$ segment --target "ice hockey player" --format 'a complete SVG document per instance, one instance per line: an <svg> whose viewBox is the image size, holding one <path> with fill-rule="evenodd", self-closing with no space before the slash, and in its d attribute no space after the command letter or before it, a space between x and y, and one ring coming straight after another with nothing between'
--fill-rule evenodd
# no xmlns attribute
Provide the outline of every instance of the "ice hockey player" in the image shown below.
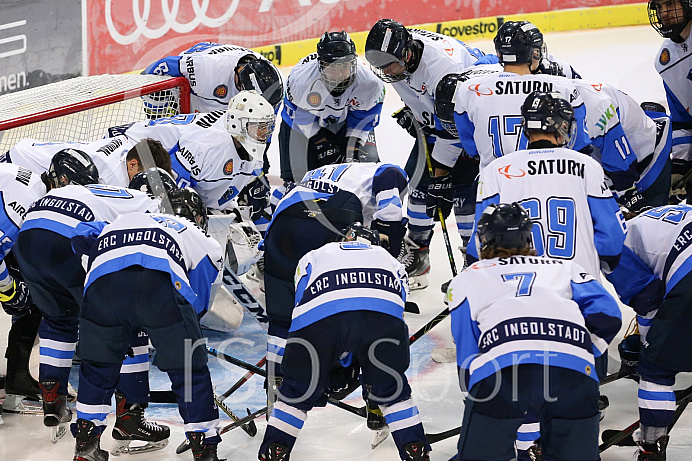
<svg viewBox="0 0 692 461"><path fill-rule="evenodd" d="M672 123L672 186L676 186L685 174L692 170L692 140L692 116L689 112L689 108L692 104L692 84L688 78L689 70L692 65L689 50L691 45L690 32L692 25L692 2L688 0L649 0L648 5L648 12L651 25L664 39L654 66L661 76L664 86Z"/></svg>
<svg viewBox="0 0 692 461"><path fill-rule="evenodd" d="M620 264L607 278L613 285L623 303L633 308L637 315L641 340L641 349L635 345L629 346L630 359L638 360L637 372L640 376L638 396L640 421L638 461L660 461L666 459L666 447L669 441L668 432L677 405L672 386L678 373L692 371L692 357L689 330L689 326L692 321L690 310L692 299L691 250L692 206L680 204L650 209L627 221L628 230Z"/></svg>
<svg viewBox="0 0 692 461"><path fill-rule="evenodd" d="M402 203L405 199L407 181L404 171L396 165L379 163L345 163L325 166L309 172L280 201L275 211L264 241L266 304L267 312L270 319L268 332L267 369L270 377L268 391L269 404L273 403L272 388L276 381L270 378L281 376L280 367L295 304L294 274L299 260L306 253L338 238L342 230L354 221L362 222L388 240L388 249L392 255L399 255L405 231L405 220L402 216Z"/></svg>
<svg viewBox="0 0 692 461"><path fill-rule="evenodd" d="M478 172L478 163L465 157L457 140L436 125L434 114L434 92L439 81L446 74L459 71L475 63L484 56L482 52L450 37L424 30L408 29L399 22L389 19L381 19L373 25L366 40L365 56L375 72L384 82L391 83L406 107L394 114L398 124L416 138L414 119L422 127L429 152L445 151L452 157L454 183L460 185L456 195L460 210L458 218L459 233L468 238L472 229L474 193L471 185ZM416 140L405 167L411 183L407 214L409 219L404 262L411 280L411 290L427 287L427 274L430 270L429 255L429 245L432 238L434 224L433 219L426 214L426 194L431 180L424 155L418 155L425 150ZM434 188L451 188L451 176L443 179L434 179Z"/></svg>
<svg viewBox="0 0 692 461"><path fill-rule="evenodd" d="M347 32L324 32L318 43L316 52L305 57L292 69L287 79L287 89L282 114L282 125L279 133L280 175L285 182L291 183L301 179L306 172L325 165L350 161L377 161L378 157L373 130L379 121L385 92L384 85L363 62L357 58L355 44Z"/></svg>
<svg viewBox="0 0 692 461"><path fill-rule="evenodd" d="M99 183L119 187L127 187L135 174L143 170L141 155L150 155L157 166L171 173L171 161L168 153L158 141L151 139L131 140L122 135L111 138L106 138L84 143L70 142L61 143L45 142L32 139L24 139L11 148L8 152L0 157L0 162L12 163L28 169L38 174L48 171L52 159L56 152L66 149L75 149L84 152L91 157L99 173ZM148 149L148 154L139 152L143 149Z"/></svg>
<svg viewBox="0 0 692 461"><path fill-rule="evenodd" d="M160 203L143 192L98 184L98 172L88 154L72 149L61 151L54 157L48 176L50 189L46 195L32 204L28 209L13 251L33 299L43 315L39 330L40 349L39 382L43 398L44 424L50 428L54 440L62 436L72 416L66 405L68 380L75 346L78 336L79 315L82 304L85 272L79 259L72 250L70 240L80 222L99 220L112 221L120 214L135 211L158 211ZM126 357L118 386L127 399L121 406L126 409L134 405L144 406L148 400L148 338L144 335L133 335L132 342L133 357ZM167 427L161 426L158 430L169 431ZM118 427L125 421L119 418Z"/></svg>
<svg viewBox="0 0 692 461"><path fill-rule="evenodd" d="M29 359L41 318L41 313L32 301L27 287L19 270L12 251L27 210L33 202L44 196L50 186L47 174L42 176L20 166L9 164L0 164L0 189L2 193L0 199L4 218L0 222L0 233L4 236L0 248L0 302L6 313L12 316L12 325L10 329L5 357L7 358L7 370L4 382L4 388L6 395L3 406L6 411L22 411L26 409L22 401L25 396L37 403L40 392L37 381L29 373Z"/></svg>
<svg viewBox="0 0 692 461"><path fill-rule="evenodd" d="M268 221L263 214L264 208L269 207L269 191L267 186L257 187L256 179L263 173L262 160L266 143L274 129L275 115L270 104L255 90L241 92L230 99L227 111L218 110L211 113L191 114L134 123L127 127L118 127L118 131L135 141L147 138L157 139L170 154L173 170L176 175L176 182L181 187L190 186L198 192L208 208L219 210L236 207L234 199L247 187L248 202L256 203L247 217L256 222L260 230L264 230Z"/></svg>
<svg viewBox="0 0 692 461"><path fill-rule="evenodd" d="M380 234L355 221L345 230L343 238L309 252L300 259L295 272L296 303L283 361L284 378L259 451L259 459L263 461L287 461L310 408L327 404L323 396L329 382L329 374L344 352L352 352L352 359L361 365L363 383L371 389L370 396L376 396L381 410L393 429L392 434L402 460L429 460L430 447L425 440L424 429L405 374L409 364L408 331L403 320L404 305L408 294L408 281L404 266L380 245ZM306 342L315 349L312 355L305 347ZM311 355L313 364L317 361L318 368L311 367Z"/></svg>
<svg viewBox="0 0 692 461"><path fill-rule="evenodd" d="M156 213L124 213L110 223L99 221L86 222L77 226L71 242L78 256L88 255L88 271L85 281L78 353L81 359L77 410L75 460L99 461L108 459L107 453L99 447L100 435L105 428L111 400L118 378L123 356L128 353L130 335L142 329L148 334L156 351L155 364L169 375L195 460L217 461L218 417L204 346L185 349L186 340L195 345L203 338L197 317L205 312L209 302L211 286L221 267L223 255L220 244L206 235L207 211L200 197L192 188L169 191L169 199L175 216ZM141 411L130 414L129 423L140 434L146 434L160 443L168 436L168 431L145 421ZM186 382L185 364L187 359L192 359L191 380ZM113 435L115 439L121 424L117 420Z"/></svg>
<svg viewBox="0 0 692 461"><path fill-rule="evenodd" d="M598 379L594 370L594 356L602 353L620 329L621 317L617 302L600 283L583 268L572 261L536 256L532 246L532 222L527 212L517 203L489 205L477 223L482 258L452 280L447 293L447 301L450 308L462 391L468 392L459 443L459 460L495 459L509 460L515 458L514 440L527 411L533 411L538 415L544 440L542 446L544 459L574 459L594 461L599 460L598 443L599 430Z"/></svg>
<svg viewBox="0 0 692 461"><path fill-rule="evenodd" d="M201 42L184 51L178 56L168 56L153 63L144 70L143 74L167 75L186 78L190 85L190 99L191 111L203 113L226 109L231 99L242 90L256 90L277 110L284 95L283 77L274 64L255 51L235 45L218 44L211 42ZM145 109L150 113L152 118L157 118L170 115L164 102L166 98L156 94L144 99Z"/></svg>

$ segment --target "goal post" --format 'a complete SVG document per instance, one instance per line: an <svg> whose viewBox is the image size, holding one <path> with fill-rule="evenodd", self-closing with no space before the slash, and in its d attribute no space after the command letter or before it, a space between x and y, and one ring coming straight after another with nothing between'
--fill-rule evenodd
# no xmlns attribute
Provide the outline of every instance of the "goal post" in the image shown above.
<svg viewBox="0 0 692 461"><path fill-rule="evenodd" d="M143 120L189 113L189 85L185 77L173 77L133 74L111 75L106 74L70 79L18 92L0 96L0 155L22 139L29 138L47 142L88 142L108 136L108 128Z"/></svg>

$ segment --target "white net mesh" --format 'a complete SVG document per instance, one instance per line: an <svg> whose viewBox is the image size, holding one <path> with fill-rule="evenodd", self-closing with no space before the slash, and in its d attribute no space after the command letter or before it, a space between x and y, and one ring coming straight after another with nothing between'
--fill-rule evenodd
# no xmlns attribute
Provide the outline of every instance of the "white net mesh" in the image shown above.
<svg viewBox="0 0 692 461"><path fill-rule="evenodd" d="M26 138L56 142L91 141L108 135L108 128L150 118L177 115L180 111L181 84L185 83L182 78L175 79L167 77L128 74L124 75L101 75L75 78L15 93L0 96L0 153L5 152L20 140Z"/></svg>

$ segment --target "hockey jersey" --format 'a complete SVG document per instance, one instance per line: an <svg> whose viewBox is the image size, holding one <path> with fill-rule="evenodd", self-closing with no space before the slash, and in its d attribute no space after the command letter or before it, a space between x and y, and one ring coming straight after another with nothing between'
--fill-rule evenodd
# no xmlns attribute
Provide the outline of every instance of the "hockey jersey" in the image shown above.
<svg viewBox="0 0 692 461"><path fill-rule="evenodd" d="M235 146L232 135L224 128L224 111L215 111L210 113L190 114L137 122L125 130L124 134L134 142L147 138L158 139L171 155L172 168L176 175L176 182L181 187L192 186L200 195L207 206L214 209L222 209L229 206L232 199L237 196L242 189L261 174L263 165L261 160L248 159L243 151L245 158L241 158Z"/></svg>
<svg viewBox="0 0 692 461"><path fill-rule="evenodd" d="M100 277L135 265L150 269L169 273L172 285L195 309L198 314L206 311L210 297L211 286L218 275L223 263L222 249L219 243L205 234L201 229L185 218L165 214L136 212L120 215L111 223L97 222L83 223L78 226L72 240L74 248L90 248L85 283L85 290Z"/></svg>
<svg viewBox="0 0 692 461"><path fill-rule="evenodd" d="M105 185L69 185L64 187L53 189L44 196L34 202L28 210L20 232L37 228L45 229L69 238L74 236L77 225L82 222L99 221L113 222L120 214L135 212L159 212L159 200L153 198L141 191Z"/></svg>
<svg viewBox="0 0 692 461"><path fill-rule="evenodd" d="M257 59L265 59L261 54L249 49L234 45L227 45L210 42L201 42L184 51L178 56L172 56L166 57L151 64L144 70L144 74L167 75L176 77L183 76L188 80L190 87L190 104L192 112L210 112L216 110L226 110L229 100L239 92L235 82L235 70L240 59L249 55Z"/></svg>
<svg viewBox="0 0 692 461"><path fill-rule="evenodd" d="M3 260L13 247L15 243L26 214L32 203L42 197L46 192L46 187L41 180L39 175L21 166L10 164L0 164L0 201L2 205L0 209L0 284L9 277L7 269Z"/></svg>
<svg viewBox="0 0 692 461"><path fill-rule="evenodd" d="M690 74L692 70L692 34L682 43L676 43L669 39L664 39L654 66L662 78L672 122L680 125L674 126L672 146L672 158L688 161L692 160L690 153L692 146L692 116L689 111L692 104L692 82L690 82Z"/></svg>
<svg viewBox="0 0 692 461"><path fill-rule="evenodd" d="M602 168L596 161L581 153L566 148L521 150L495 160L481 171L477 194L476 223L480 218L485 208L491 204L519 202L528 213L534 224L532 229L534 246L538 255L565 260L574 260L594 278L600 280L600 259L616 261L622 250L624 239L624 219L610 189L606 185ZM469 243L468 254L478 260L477 240L473 237Z"/></svg>
<svg viewBox="0 0 692 461"><path fill-rule="evenodd" d="M375 219L392 222L400 222L402 218L402 203L407 187L407 180L406 173L397 165L382 163L347 163L329 165L307 172L303 179L286 193L278 204L273 216L270 227L276 217L293 204L311 201L325 201L337 193L343 193L350 194L359 200L362 208L363 224L367 226Z"/></svg>
<svg viewBox="0 0 692 461"><path fill-rule="evenodd" d="M692 271L692 205L670 205L652 209L628 221L628 230L622 255L621 262L607 278L613 284L623 303L630 304L631 298L639 293L656 278L664 282L666 295L688 274ZM658 305L650 305L649 309L656 309ZM637 308L638 313L645 314Z"/></svg>
<svg viewBox="0 0 692 461"><path fill-rule="evenodd" d="M357 60L355 81L340 96L333 96L321 80L317 53L312 53L300 61L292 70L287 79L284 106L281 114L282 118L292 129L300 132L309 138L315 135L323 127L329 128L346 124L346 136L358 137L365 143L369 132L379 123L385 92L384 84L362 61Z"/></svg>
<svg viewBox="0 0 692 461"><path fill-rule="evenodd" d="M586 124L586 109L579 91L571 80L561 77L549 75L521 75L505 72L477 77L457 89L454 118L461 143L469 156L479 157L481 171L493 160L526 147L529 141L523 134L522 126L521 107L528 95L535 91L556 92L571 103L575 111L576 134L571 138L568 147L580 150L591 143Z"/></svg>
<svg viewBox="0 0 692 461"><path fill-rule="evenodd" d="M529 363L567 368L577 371L598 381L594 366L594 356L601 356L621 327L621 313L616 300L577 263L534 256L512 256L478 261L467 268L451 281L447 293L447 300L451 313L451 327L457 350L457 365L461 369L468 390L477 382L493 374L500 368Z"/></svg>
<svg viewBox="0 0 692 461"><path fill-rule="evenodd" d="M61 150L70 148L80 150L88 154L92 159L99 173L99 183L121 187L127 187L129 183L129 177L127 172L126 159L127 153L137 144L124 136L120 135L110 138L106 138L84 143L78 142L43 142L32 139L24 139L11 148L8 152L0 156L0 162L9 162L26 168L38 174L45 172L49 169L51 161L54 155Z"/></svg>
<svg viewBox="0 0 692 461"><path fill-rule="evenodd" d="M408 293L408 278L404 266L384 249L380 247L361 242L333 242L309 252L300 259L295 272L296 296L290 332L298 330L326 317L343 312L361 310L381 312L403 320L404 307Z"/></svg>

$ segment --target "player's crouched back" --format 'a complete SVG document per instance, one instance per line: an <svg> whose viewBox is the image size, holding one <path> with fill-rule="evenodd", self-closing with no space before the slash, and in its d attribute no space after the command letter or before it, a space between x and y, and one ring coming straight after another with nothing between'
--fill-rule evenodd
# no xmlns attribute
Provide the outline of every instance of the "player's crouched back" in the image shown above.
<svg viewBox="0 0 692 461"><path fill-rule="evenodd" d="M452 319L452 331L456 344L462 390L469 391L459 443L459 460L494 459L513 459L516 433L527 411L533 411L539 416L541 427L541 443L546 459L598 460L598 452L598 378L594 369L594 357L602 354L621 327L621 314L616 301L601 284L576 263L536 256L532 247L532 223L524 209L515 203L488 206L477 224L482 258L452 280L447 293Z"/></svg>

